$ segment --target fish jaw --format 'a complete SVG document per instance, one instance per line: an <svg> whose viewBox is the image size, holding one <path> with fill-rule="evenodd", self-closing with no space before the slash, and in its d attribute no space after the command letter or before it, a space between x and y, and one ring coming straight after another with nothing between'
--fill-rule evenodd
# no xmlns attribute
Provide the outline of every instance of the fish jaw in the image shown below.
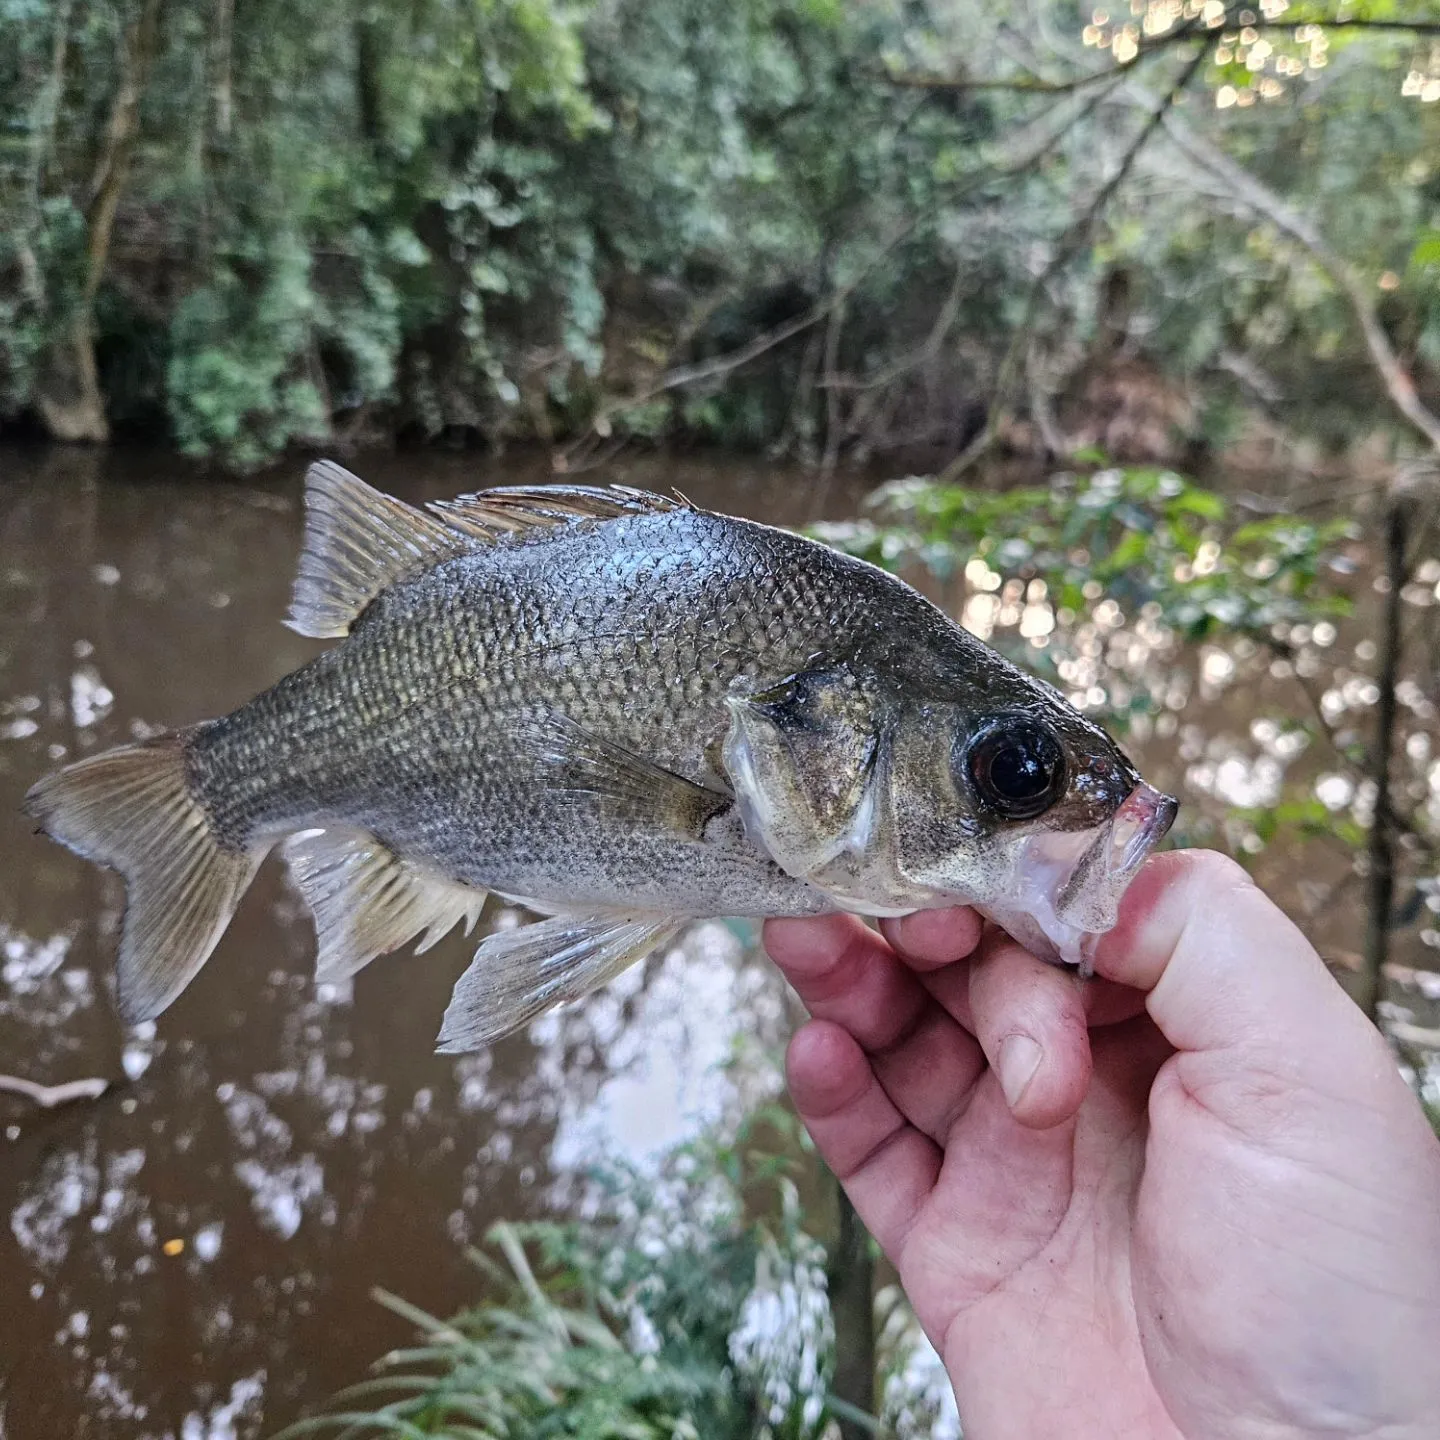
<svg viewBox="0 0 1440 1440"><path fill-rule="evenodd" d="M1133 877L1170 828L1178 809L1178 801L1141 781L1106 824L1089 831L1038 833L1027 840L1016 859L1011 890L1003 899L975 907L1039 959L1078 967L1082 974L1090 974L1091 941L1115 926L1120 902Z"/></svg>

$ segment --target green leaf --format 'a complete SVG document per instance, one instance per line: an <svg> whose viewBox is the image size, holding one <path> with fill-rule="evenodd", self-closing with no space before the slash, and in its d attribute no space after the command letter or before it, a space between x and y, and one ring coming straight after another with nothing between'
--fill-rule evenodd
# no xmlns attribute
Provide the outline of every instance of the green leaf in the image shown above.
<svg viewBox="0 0 1440 1440"><path fill-rule="evenodd" d="M1413 271L1432 266L1440 266L1440 230L1431 229L1423 232L1415 242L1409 256L1408 265Z"/></svg>

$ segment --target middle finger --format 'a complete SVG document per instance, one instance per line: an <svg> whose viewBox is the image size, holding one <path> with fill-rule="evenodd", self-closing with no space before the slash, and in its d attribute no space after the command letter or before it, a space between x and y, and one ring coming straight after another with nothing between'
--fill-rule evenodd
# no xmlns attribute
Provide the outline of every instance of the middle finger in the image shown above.
<svg viewBox="0 0 1440 1440"><path fill-rule="evenodd" d="M835 915L806 920L771 920L763 933L766 947L814 1018L837 1022L852 1035L867 1054L881 1087L909 1123L943 1145L953 1121L964 1111L974 1086L987 1065L978 1041L935 1002L915 974L897 956L885 940L852 915Z"/></svg>

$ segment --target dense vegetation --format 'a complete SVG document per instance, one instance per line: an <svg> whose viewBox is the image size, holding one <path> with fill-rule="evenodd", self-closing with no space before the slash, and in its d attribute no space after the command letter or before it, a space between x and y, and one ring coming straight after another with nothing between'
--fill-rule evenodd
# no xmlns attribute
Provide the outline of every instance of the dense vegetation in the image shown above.
<svg viewBox="0 0 1440 1440"><path fill-rule="evenodd" d="M781 448L822 461L914 442L958 451L977 434L1061 450L1096 441L1115 454L1193 451L1261 430L1352 446L1385 424L1386 397L1363 326L1373 320L1404 381L1434 391L1440 360L1440 9L1364 0L1337 29L1314 26L1329 10L1277 1L1138 0L1131 15L1042 0L1011 16L967 0L846 5L836 0L373 0L292 5L266 0L0 0L0 420L84 440L136 428L243 468L292 445L381 438L566 439L594 447L613 435L691 434Z"/></svg>
<svg viewBox="0 0 1440 1440"><path fill-rule="evenodd" d="M1387 961L1426 965L1440 943L1436 873L1440 844L1434 607L1440 573L1436 544L1433 507L1396 510L1405 528L1397 569L1377 581L1396 596L1396 627L1392 636L1368 599L1379 557L1355 517L1301 514L1256 494L1229 499L1154 466L1058 471L1039 486L993 490L914 477L880 487L860 520L816 527L825 539L884 566L925 577L970 630L1053 682L1145 759L1144 769L1183 798L1172 842L1224 849L1271 881L1370 1014L1382 1015ZM1365 934L1342 921L1362 892L1370 914ZM1405 1025L1389 1027L1403 1051ZM1377 672L1392 694L1383 706ZM1280 867L1266 873L1272 847ZM1239 720L1243 737L1225 734Z"/></svg>
<svg viewBox="0 0 1440 1440"><path fill-rule="evenodd" d="M840 1440L841 1432L913 1440L960 1440L958 1413L942 1365L895 1286L875 1296L877 1334L865 1364L874 1369L877 1415L863 1414L836 1397L837 1329L826 1272L838 1252L815 1235L826 1206L801 1203L796 1181L808 1178L798 1124L786 1110L766 1106L733 1131L724 1126L670 1152L652 1171L624 1165L593 1174L586 1220L497 1225L476 1260L488 1295L482 1303L449 1321L436 1320L393 1296L378 1297L420 1330L418 1344L383 1358L374 1377L337 1396L325 1415L299 1422L275 1440L298 1440L301 1435L451 1437L455 1440L535 1440L573 1436L591 1440Z"/></svg>
<svg viewBox="0 0 1440 1440"><path fill-rule="evenodd" d="M1428 966L1440 944L1440 653L1434 486L1410 460L1440 450L1440 12L1438 0L1138 0L1114 10L1052 0L1005 8L967 0L313 0L0 0L0 425L77 441L140 433L244 470L289 448L406 440L493 444L539 438L575 468L627 439L705 439L834 464L921 448L945 475L886 485L869 513L826 538L941 588L969 627L1045 675L1139 748L1158 738L1187 802L1177 840L1223 846L1260 867L1277 838L1305 860L1304 920L1365 912L1367 933L1345 979L1419 1077L1432 1069L1437 1037L1386 994L1398 960ZM655 1176L600 1176L593 1221L497 1230L485 1304L442 1324L394 1302L424 1336L311 1433L806 1437L867 1428L831 1383L846 1358L825 1282L826 1250L775 1170L752 1174L742 1145L707 1140ZM949 1393L897 1296L881 1292L876 1407L887 1434L957 1434ZM954 482L986 446L1061 459L1044 486L994 489ZM1242 688L1249 749L1224 753L1187 735L1186 711ZM1217 452L1280 477L1279 494L1221 497L1178 476ZM1340 472L1385 503L1334 520Z"/></svg>

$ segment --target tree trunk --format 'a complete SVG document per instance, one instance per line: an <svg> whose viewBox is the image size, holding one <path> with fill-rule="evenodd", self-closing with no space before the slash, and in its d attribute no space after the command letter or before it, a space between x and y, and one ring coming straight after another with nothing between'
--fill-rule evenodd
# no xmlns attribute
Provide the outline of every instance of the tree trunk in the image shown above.
<svg viewBox="0 0 1440 1440"><path fill-rule="evenodd" d="M233 38L233 0L216 0L213 18L212 47L214 74L212 89L213 113L213 132L217 142L228 143L231 135L233 120Z"/></svg>
<svg viewBox="0 0 1440 1440"><path fill-rule="evenodd" d="M1388 956L1395 887L1394 860L1395 834L1391 774L1396 722L1396 697L1401 649L1401 592L1406 582L1407 506L1403 493L1393 493L1387 498L1384 526L1385 591L1380 638L1376 730L1370 768L1376 788L1374 811L1367 847L1367 907L1365 953L1355 998L1368 1017L1375 1021L1382 990L1383 972Z"/></svg>
<svg viewBox="0 0 1440 1440"><path fill-rule="evenodd" d="M123 39L121 71L86 208L87 238L84 279L78 304L62 338L53 346L44 365L36 399L41 418L54 438L68 442L106 443L110 434L95 356L94 307L107 265L116 214L126 181L138 127L139 107L157 45L163 0L144 0L139 18Z"/></svg>
<svg viewBox="0 0 1440 1440"><path fill-rule="evenodd" d="M874 1331L873 1267L868 1234L837 1180L835 1187L839 1210L838 1236L832 1257L828 1282L835 1327L836 1361L833 1391L840 1400L868 1415L874 1415L875 1350ZM871 1431L857 1421L842 1419L839 1426L843 1440L874 1440Z"/></svg>
<svg viewBox="0 0 1440 1440"><path fill-rule="evenodd" d="M46 170L52 159L55 131L65 92L65 78L69 52L69 27L73 0L62 0L55 10L49 75L38 96L31 122L31 154L28 181L28 199L31 210L30 224L39 224L41 198L45 184Z"/></svg>
<svg viewBox="0 0 1440 1440"><path fill-rule="evenodd" d="M355 90L360 134L371 148L372 153L379 153L383 139L383 109L380 77L384 42L376 20L368 18L355 21L354 34L356 53Z"/></svg>

